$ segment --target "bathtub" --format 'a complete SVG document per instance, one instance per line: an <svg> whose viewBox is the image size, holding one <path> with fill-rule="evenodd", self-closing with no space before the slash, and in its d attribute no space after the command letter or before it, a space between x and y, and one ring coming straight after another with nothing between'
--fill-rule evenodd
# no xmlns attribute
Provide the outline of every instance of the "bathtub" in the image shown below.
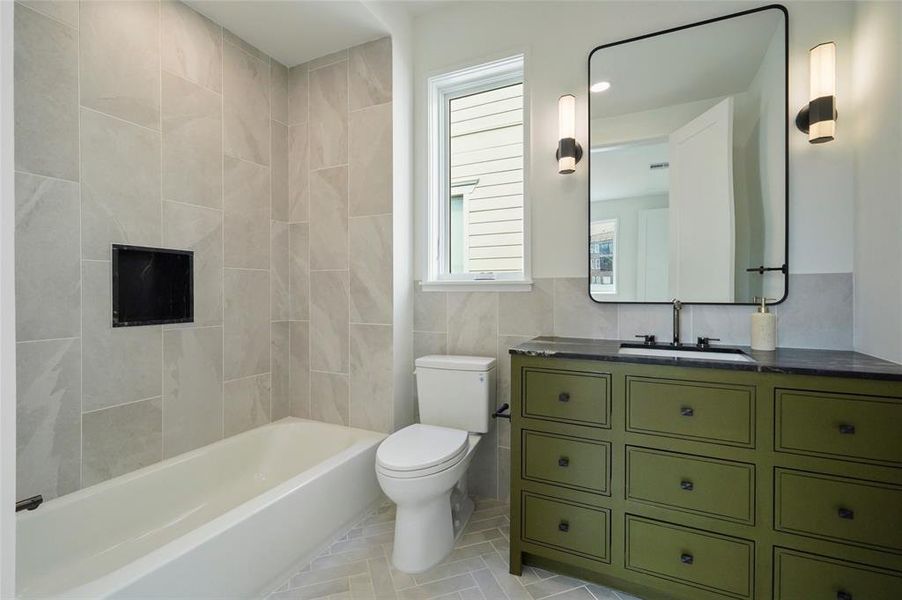
<svg viewBox="0 0 902 600"><path fill-rule="evenodd" d="M249 598L266 591L300 563L308 560L337 533L382 497L374 471L375 451L384 434L299 419L287 418L49 502L32 512L18 514L17 526L17 591L20 598L42 597Z"/></svg>

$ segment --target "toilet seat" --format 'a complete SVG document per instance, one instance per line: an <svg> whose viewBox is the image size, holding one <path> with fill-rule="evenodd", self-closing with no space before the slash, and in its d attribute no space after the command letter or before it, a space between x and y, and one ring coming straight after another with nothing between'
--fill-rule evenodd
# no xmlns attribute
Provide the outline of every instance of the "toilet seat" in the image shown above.
<svg viewBox="0 0 902 600"><path fill-rule="evenodd" d="M422 424L415 424L404 428L389 436L379 447L376 454L376 469L389 477L404 478L413 478L426 476L451 468L465 457L469 444L467 431Z"/></svg>

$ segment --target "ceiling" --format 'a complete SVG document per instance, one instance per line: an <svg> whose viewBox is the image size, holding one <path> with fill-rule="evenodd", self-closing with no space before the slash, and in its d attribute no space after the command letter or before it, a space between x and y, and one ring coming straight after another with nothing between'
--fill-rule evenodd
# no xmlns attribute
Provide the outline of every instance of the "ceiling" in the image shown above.
<svg viewBox="0 0 902 600"><path fill-rule="evenodd" d="M651 164L668 162L668 142L664 140L655 142L635 143L609 147L600 151L596 149L592 151L591 170L592 185L591 190L591 198L593 202L667 194L669 189L668 168L650 169Z"/></svg>

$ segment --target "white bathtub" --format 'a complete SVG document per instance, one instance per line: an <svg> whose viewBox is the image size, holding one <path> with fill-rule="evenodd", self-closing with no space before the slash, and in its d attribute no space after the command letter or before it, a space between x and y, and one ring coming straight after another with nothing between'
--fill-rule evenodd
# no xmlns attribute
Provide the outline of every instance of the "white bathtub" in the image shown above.
<svg viewBox="0 0 902 600"><path fill-rule="evenodd" d="M19 514L17 528L17 588L19 597L250 598L264 591L298 563L307 560L340 530L382 497L374 471L375 452L383 434L293 418L287 418L49 502L32 512Z"/></svg>

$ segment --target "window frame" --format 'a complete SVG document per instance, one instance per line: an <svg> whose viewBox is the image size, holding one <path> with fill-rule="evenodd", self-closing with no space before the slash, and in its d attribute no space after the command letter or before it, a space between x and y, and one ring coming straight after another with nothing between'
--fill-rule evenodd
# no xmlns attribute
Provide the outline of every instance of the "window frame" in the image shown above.
<svg viewBox="0 0 902 600"><path fill-rule="evenodd" d="M590 294L609 295L614 295L618 294L618 264L619 246L619 217L612 217L598 221L600 223L610 223L613 231L612 239L613 245L613 251L611 263L612 280L612 284L596 284L591 281L591 272L593 269L591 262L593 253L591 248L592 244L601 242L594 242L591 238L590 234L589 246L590 263L589 267L590 275ZM600 289L600 287L607 285L612 286L607 289Z"/></svg>
<svg viewBox="0 0 902 600"><path fill-rule="evenodd" d="M500 59L487 61L430 77L427 82L428 131L427 140L428 183L427 188L427 274L421 285L424 290L490 291L529 291L531 287L530 205L528 201L530 112L525 53L521 52ZM516 84L523 84L523 272L451 273L449 268L450 250L449 228L450 222L450 101L457 98L504 87Z"/></svg>

